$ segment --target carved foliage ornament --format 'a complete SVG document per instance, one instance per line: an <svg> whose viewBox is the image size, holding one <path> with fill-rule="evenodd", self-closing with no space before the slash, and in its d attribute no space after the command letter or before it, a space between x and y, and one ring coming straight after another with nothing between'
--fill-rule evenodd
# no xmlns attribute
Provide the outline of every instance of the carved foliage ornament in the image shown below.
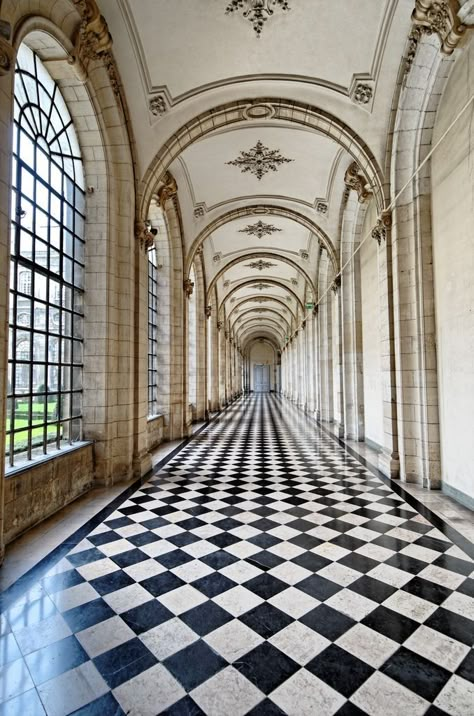
<svg viewBox="0 0 474 716"><path fill-rule="evenodd" d="M243 229L239 230L239 233L245 233L249 235L249 236L253 235L260 239L267 235L271 235L276 232L281 232L283 229L278 228L273 225L264 223L260 219L255 225L249 225Z"/></svg>
<svg viewBox="0 0 474 716"><path fill-rule="evenodd" d="M238 11L242 11L243 17L250 21L256 34L259 39L266 22L274 13L274 8L279 8L284 11L288 11L291 9L288 0L230 0L226 8L226 14L230 14Z"/></svg>
<svg viewBox="0 0 474 716"><path fill-rule="evenodd" d="M190 281L192 280L188 278L183 281L183 288L185 293L188 298L193 294L194 284L194 282Z"/></svg>
<svg viewBox="0 0 474 716"><path fill-rule="evenodd" d="M387 230L391 227L392 221L392 217L391 212L383 212L381 216L378 220L376 225L372 231L371 235L377 242L380 245L382 241L385 241L387 236Z"/></svg>
<svg viewBox="0 0 474 716"><path fill-rule="evenodd" d="M164 206L167 200L175 198L178 190L177 184L175 180L170 173L166 172L166 173L163 179L163 184L159 190L158 193L159 202L161 207L165 207Z"/></svg>
<svg viewBox="0 0 474 716"><path fill-rule="evenodd" d="M136 222L135 227L135 237L139 242L141 247L145 252L153 248L154 244L154 235L150 230L149 225L144 222Z"/></svg>
<svg viewBox="0 0 474 716"><path fill-rule="evenodd" d="M347 188L356 191L358 195L358 199L360 203L364 203L372 197L372 192L367 187L368 183L357 163L353 162L346 171L344 181Z"/></svg>
<svg viewBox="0 0 474 716"><path fill-rule="evenodd" d="M5 21L0 21L0 77L8 74L11 69L13 64L14 52L12 47L9 41L11 32L11 25Z"/></svg>
<svg viewBox="0 0 474 716"><path fill-rule="evenodd" d="M116 66L111 50L112 40L106 21L100 13L96 0L73 0L80 13L82 19L76 43L76 52L79 59L85 66L90 61L101 60L104 64L115 95L120 95L120 83Z"/></svg>
<svg viewBox="0 0 474 716"><path fill-rule="evenodd" d="M205 314L206 318L210 318L212 314L212 305L209 305L205 307Z"/></svg>
<svg viewBox="0 0 474 716"><path fill-rule="evenodd" d="M408 39L408 48L406 60L406 71L409 71L414 59L419 42L423 34L429 35L436 33L440 38L442 53L449 55L453 52L464 32L471 27L463 24L457 15L461 8L459 0L415 0L415 8L412 15L413 27Z"/></svg>
<svg viewBox="0 0 474 716"><path fill-rule="evenodd" d="M226 164L240 168L242 173L247 173L249 172L261 180L264 175L270 172L276 172L282 164L294 161L281 155L278 150L271 150L267 147L259 140L255 146L248 151L241 151L240 156L233 160L226 162Z"/></svg>
<svg viewBox="0 0 474 716"><path fill-rule="evenodd" d="M260 259L259 261L252 262L244 266L261 271L276 266L276 264L270 262L266 262Z"/></svg>

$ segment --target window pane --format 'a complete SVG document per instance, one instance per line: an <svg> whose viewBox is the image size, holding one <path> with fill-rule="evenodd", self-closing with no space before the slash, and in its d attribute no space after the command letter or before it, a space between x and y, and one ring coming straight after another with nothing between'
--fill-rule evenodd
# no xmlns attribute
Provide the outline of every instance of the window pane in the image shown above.
<svg viewBox="0 0 474 716"><path fill-rule="evenodd" d="M74 320L74 342L72 313L63 309L83 306L81 269L74 261L74 244L79 247L76 259L83 259L83 222L84 200L82 168L79 148L70 116L59 89L41 62L30 49L22 44L17 55L14 98L15 112L12 170L19 194L12 190L12 243L8 386L9 393L6 448L9 465L13 466L60 447L63 441L82 438L82 320L78 315ZM80 180L74 182L75 172Z"/></svg>

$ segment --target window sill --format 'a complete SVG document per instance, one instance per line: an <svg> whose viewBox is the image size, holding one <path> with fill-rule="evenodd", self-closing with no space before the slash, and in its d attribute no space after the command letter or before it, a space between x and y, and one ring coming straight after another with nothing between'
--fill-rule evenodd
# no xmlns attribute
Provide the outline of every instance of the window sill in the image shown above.
<svg viewBox="0 0 474 716"><path fill-rule="evenodd" d="M28 471L35 468L37 466L42 465L61 456L84 448L94 444L94 442L90 440L79 441L71 445L66 446L60 449L42 456L37 457L27 462L17 466L11 467L7 467L5 470L5 478L7 479Z"/></svg>
<svg viewBox="0 0 474 716"><path fill-rule="evenodd" d="M164 418L164 414L155 414L157 415L152 415L147 417L147 422L150 423Z"/></svg>

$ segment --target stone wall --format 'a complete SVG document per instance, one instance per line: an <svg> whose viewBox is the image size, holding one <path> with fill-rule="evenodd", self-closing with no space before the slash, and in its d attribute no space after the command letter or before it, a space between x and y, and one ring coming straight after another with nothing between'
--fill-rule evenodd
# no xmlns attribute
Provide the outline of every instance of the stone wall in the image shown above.
<svg viewBox="0 0 474 716"><path fill-rule="evenodd" d="M441 473L443 489L474 507L474 482L471 451L474 418L474 103L469 108L433 155L432 174L433 251L440 407ZM441 101L435 124L433 142L437 141L455 118L469 97L474 94L474 46L471 42L454 66Z"/></svg>
<svg viewBox="0 0 474 716"><path fill-rule="evenodd" d="M5 510L4 539L6 544L30 528L44 520L91 488L94 481L93 443L89 443L60 453L37 462L34 466L16 471L5 480Z"/></svg>
<svg viewBox="0 0 474 716"><path fill-rule="evenodd" d="M164 441L165 429L165 420L163 415L159 415L148 419L147 426L147 447L148 451L152 451Z"/></svg>

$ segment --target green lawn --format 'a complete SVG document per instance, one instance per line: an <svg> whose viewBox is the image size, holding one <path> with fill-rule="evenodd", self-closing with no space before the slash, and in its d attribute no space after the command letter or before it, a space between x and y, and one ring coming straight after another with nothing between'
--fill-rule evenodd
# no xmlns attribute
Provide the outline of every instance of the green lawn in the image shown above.
<svg viewBox="0 0 474 716"><path fill-rule="evenodd" d="M27 404L19 404L15 410L16 416L14 422L14 429L25 428L25 430L21 430L14 435L14 445L15 451L25 449L28 443L28 421L26 418L27 408ZM33 445L41 443L43 439L44 427L33 427L32 432L32 441ZM47 441L52 440L56 438L57 432L57 424L47 425ZM48 404L48 420L53 420L56 408L56 402ZM42 425L44 418L33 418L32 425ZM7 422L7 430L10 430L10 420L8 417ZM19 413L25 413L25 419L18 417ZM41 410L43 406L37 405L38 409Z"/></svg>

